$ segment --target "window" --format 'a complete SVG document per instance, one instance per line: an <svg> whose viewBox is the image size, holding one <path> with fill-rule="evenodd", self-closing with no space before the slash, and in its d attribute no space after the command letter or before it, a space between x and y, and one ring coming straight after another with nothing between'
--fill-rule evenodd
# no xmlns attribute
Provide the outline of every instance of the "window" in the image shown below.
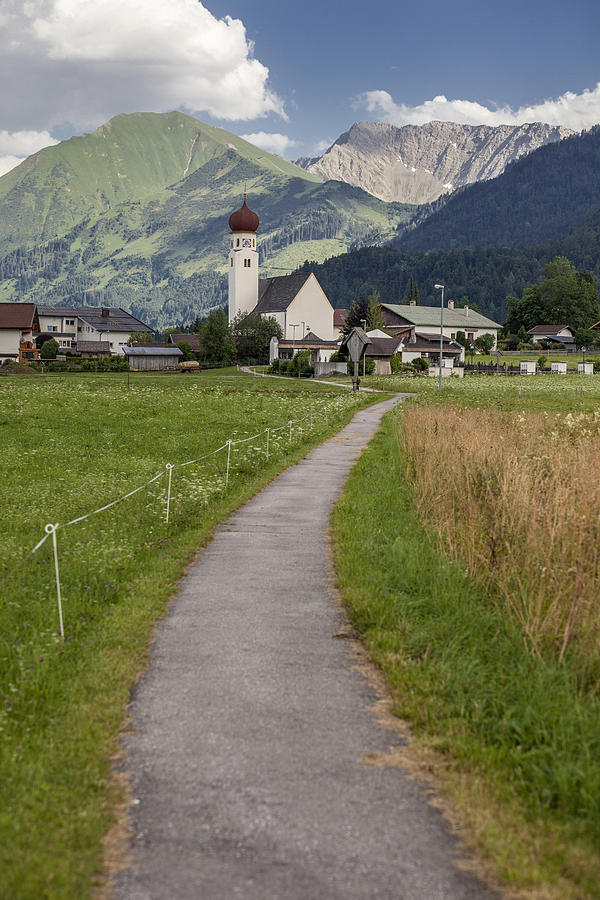
<svg viewBox="0 0 600 900"><path fill-rule="evenodd" d="M236 244L238 248L240 244L240 239L238 238Z"/></svg>
<svg viewBox="0 0 600 900"><path fill-rule="evenodd" d="M233 257L231 257L230 260L230 266L233 266Z"/></svg>
<svg viewBox="0 0 600 900"><path fill-rule="evenodd" d="M467 335L468 340L471 341L474 339L474 332L468 332Z"/></svg>
<svg viewBox="0 0 600 900"><path fill-rule="evenodd" d="M65 322L66 325L71 325L71 326L75 324L75 320L71 319L66 319Z"/></svg>
<svg viewBox="0 0 600 900"><path fill-rule="evenodd" d="M455 340L456 336L456 333L451 333L451 340Z"/></svg>
<svg viewBox="0 0 600 900"><path fill-rule="evenodd" d="M245 258L244 261L244 267L248 267L247 268L251 267L251 259L247 258Z"/></svg>

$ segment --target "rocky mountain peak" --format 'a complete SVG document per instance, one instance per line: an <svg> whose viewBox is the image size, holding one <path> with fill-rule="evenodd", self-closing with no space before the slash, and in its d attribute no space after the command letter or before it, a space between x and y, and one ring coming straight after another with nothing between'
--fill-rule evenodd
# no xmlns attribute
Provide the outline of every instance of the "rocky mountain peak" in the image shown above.
<svg viewBox="0 0 600 900"><path fill-rule="evenodd" d="M574 133L567 128L538 123L520 125L476 126L434 121L423 125L408 125L400 127L385 123L360 121L342 134L322 156L315 158L301 158L295 163L311 172L360 187L382 200L418 204L431 202L441 196L467 184L496 177L513 161L545 144L557 141Z"/></svg>

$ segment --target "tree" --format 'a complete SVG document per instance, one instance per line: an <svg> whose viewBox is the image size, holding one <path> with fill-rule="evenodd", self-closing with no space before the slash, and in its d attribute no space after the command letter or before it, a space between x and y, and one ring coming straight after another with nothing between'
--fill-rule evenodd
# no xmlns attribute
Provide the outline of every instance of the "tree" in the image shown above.
<svg viewBox="0 0 600 900"><path fill-rule="evenodd" d="M466 332L459 330L456 334L456 339L455 337L456 342L462 345L466 349L470 349L470 343L466 336Z"/></svg>
<svg viewBox="0 0 600 900"><path fill-rule="evenodd" d="M383 316L379 291L375 290L366 298L362 298L353 302L344 323L343 334L346 335L350 333L354 327L362 327L366 324L366 331L385 327L385 322Z"/></svg>
<svg viewBox="0 0 600 900"><path fill-rule="evenodd" d="M475 339L474 344L477 350L484 354L489 354L494 344L495 340L492 334L486 333L481 335Z"/></svg>
<svg viewBox="0 0 600 900"><path fill-rule="evenodd" d="M582 348L589 349L597 347L600 342L600 333L594 330L588 329L578 329L575 333L574 339L576 348L580 351Z"/></svg>
<svg viewBox="0 0 600 900"><path fill-rule="evenodd" d="M414 302L415 305L419 305L420 301L418 287L416 282L411 273L410 277L407 292L405 297L405 301L408 305Z"/></svg>
<svg viewBox="0 0 600 900"><path fill-rule="evenodd" d="M240 313L236 316L230 327L235 340L238 359L253 359L267 362L269 358L269 346L272 337L277 337L280 341L284 334L279 324L274 317L264 317L260 314L251 312L246 314Z"/></svg>
<svg viewBox="0 0 600 900"><path fill-rule="evenodd" d="M148 343L154 343L154 336L152 333L133 331L135 332L131 332L130 336L127 342L127 346L132 346L135 342Z"/></svg>
<svg viewBox="0 0 600 900"><path fill-rule="evenodd" d="M43 343L40 352L40 357L43 359L56 359L57 353L59 349L59 345L57 341L53 338L48 340Z"/></svg>
<svg viewBox="0 0 600 900"><path fill-rule="evenodd" d="M508 315L506 324L512 333L517 333L522 326L526 331L536 325L568 325L576 331L587 329L600 319L600 305L597 288L590 273L576 270L565 257L557 257L545 266L545 280L526 289L522 298L507 297Z"/></svg>
<svg viewBox="0 0 600 900"><path fill-rule="evenodd" d="M204 323L200 332L205 359L209 362L229 364L235 356L235 342L228 323L227 315L222 308L211 312Z"/></svg>
<svg viewBox="0 0 600 900"><path fill-rule="evenodd" d="M190 344L184 341L182 341L177 343L177 347L181 350L183 355L180 359L181 362L187 361L191 361L196 359L194 352Z"/></svg>

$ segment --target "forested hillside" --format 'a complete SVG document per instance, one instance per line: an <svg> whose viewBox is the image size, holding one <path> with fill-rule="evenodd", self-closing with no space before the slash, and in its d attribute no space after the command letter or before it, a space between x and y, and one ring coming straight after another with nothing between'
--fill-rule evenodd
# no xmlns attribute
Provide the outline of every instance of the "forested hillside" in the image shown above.
<svg viewBox="0 0 600 900"><path fill-rule="evenodd" d="M353 300L379 289L382 302L398 303L405 299L411 275L417 283L422 304L439 304L439 292L434 290L434 283L443 283L446 287L446 298L459 301L464 298L478 306L482 313L501 323L506 319L506 296L521 296L525 288L543 278L545 265L559 255L567 257L578 268L590 271L600 286L600 213L596 213L583 225L563 238L526 250L504 247L490 247L462 250L422 252L410 252L390 247L371 247L361 249L319 264L305 263L303 268L311 268L336 307L349 307Z"/></svg>
<svg viewBox="0 0 600 900"><path fill-rule="evenodd" d="M413 230L405 232L393 242L404 250L446 250L498 245L520 248L531 247L561 238L579 226L600 208L600 125L589 131L540 148L513 164L499 177L467 187L451 196L443 206Z"/></svg>

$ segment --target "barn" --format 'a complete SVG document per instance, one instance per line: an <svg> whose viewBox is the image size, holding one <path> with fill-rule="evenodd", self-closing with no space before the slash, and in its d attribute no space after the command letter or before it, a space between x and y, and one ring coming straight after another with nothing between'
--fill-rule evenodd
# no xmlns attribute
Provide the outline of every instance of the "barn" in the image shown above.
<svg viewBox="0 0 600 900"><path fill-rule="evenodd" d="M129 363L129 368L133 371L154 371L177 370L179 359L184 354L178 347L166 345L156 345L124 347L123 351Z"/></svg>

